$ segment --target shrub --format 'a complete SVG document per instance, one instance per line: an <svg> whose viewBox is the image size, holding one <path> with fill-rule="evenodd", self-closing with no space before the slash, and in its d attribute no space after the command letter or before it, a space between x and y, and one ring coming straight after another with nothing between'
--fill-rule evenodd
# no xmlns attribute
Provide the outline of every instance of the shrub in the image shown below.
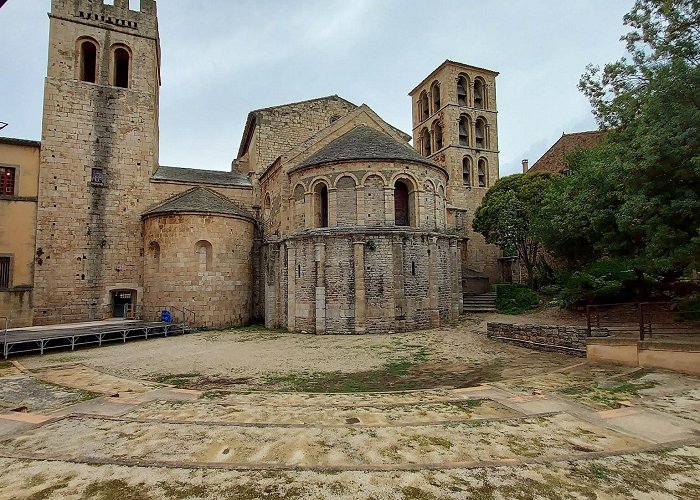
<svg viewBox="0 0 700 500"><path fill-rule="evenodd" d="M519 314L535 308L539 305L539 298L537 294L524 285L514 284L501 284L496 286L497 296L496 305L499 312L506 314Z"/></svg>
<svg viewBox="0 0 700 500"><path fill-rule="evenodd" d="M635 273L631 262L624 260L605 259L596 262L581 270L573 272L563 281L563 290L558 297L565 306L570 306L582 304L623 302L634 299L636 295L636 286L638 279Z"/></svg>

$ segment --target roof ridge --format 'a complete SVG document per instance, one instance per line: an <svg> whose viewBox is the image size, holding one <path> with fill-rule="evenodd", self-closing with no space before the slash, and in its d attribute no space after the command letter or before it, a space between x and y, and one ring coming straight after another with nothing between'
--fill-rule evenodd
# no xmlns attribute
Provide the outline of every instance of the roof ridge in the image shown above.
<svg viewBox="0 0 700 500"><path fill-rule="evenodd" d="M208 172L228 174L233 174L234 172L227 170L220 170L204 169L189 167L181 167L166 165L159 165L158 168L167 168L183 170L188 170L200 172Z"/></svg>
<svg viewBox="0 0 700 500"><path fill-rule="evenodd" d="M356 107L359 107L350 101L336 94L331 95L308 99L283 104L256 109L251 111L250 113L254 113L276 109L291 106L319 101L327 99L331 99L336 98L346 102Z"/></svg>
<svg viewBox="0 0 700 500"><path fill-rule="evenodd" d="M400 160L424 163L439 167L436 163L423 157L410 146L379 127L374 127L368 124L362 123L356 125L341 135L335 138L299 163L292 171L320 164L337 161L364 160ZM357 140L361 143L362 148L352 142Z"/></svg>
<svg viewBox="0 0 700 500"><path fill-rule="evenodd" d="M145 213L148 213L157 209L165 205L166 204L179 199L188 194L198 189L204 189L199 186L195 186L184 191L167 198L156 205L152 208L146 211Z"/></svg>

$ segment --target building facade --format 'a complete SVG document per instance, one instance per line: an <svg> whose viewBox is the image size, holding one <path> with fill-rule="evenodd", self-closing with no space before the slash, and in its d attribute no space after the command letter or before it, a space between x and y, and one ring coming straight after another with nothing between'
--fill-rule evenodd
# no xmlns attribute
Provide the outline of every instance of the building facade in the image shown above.
<svg viewBox="0 0 700 500"><path fill-rule="evenodd" d="M498 252L471 230L471 218L486 189L498 179L495 72L446 61L412 92L415 149L408 144L412 137L387 124L366 105L356 106L337 95L250 112L238 153L229 172L188 169L159 165L158 113L160 81L160 42L155 0L141 0L140 12L129 10L128 0L115 0L114 6L87 0L52 0L48 68L45 84L42 143L0 140L0 166L22 172L21 191L0 197L0 255L13 277L0 291L2 307L15 326L122 317L150 317L165 307L174 307L197 326L224 327L260 321L295 331L335 334L387 333L437 326L460 316L463 292L499 279ZM10 238L7 218L19 203L27 222Z"/></svg>

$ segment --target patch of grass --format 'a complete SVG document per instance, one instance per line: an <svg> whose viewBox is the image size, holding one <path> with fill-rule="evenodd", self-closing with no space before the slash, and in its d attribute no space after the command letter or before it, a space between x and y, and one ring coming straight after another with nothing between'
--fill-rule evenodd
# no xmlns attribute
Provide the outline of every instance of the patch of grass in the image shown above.
<svg viewBox="0 0 700 500"><path fill-rule="evenodd" d="M144 493L147 489L142 485L132 486L124 480L118 479L91 483L85 490L81 498L87 500L111 500L115 499L126 500L145 500L150 497Z"/></svg>
<svg viewBox="0 0 700 500"><path fill-rule="evenodd" d="M452 442L446 439L438 437L432 436L419 436L415 439L417 443L422 446L433 446L443 448L449 450L454 446Z"/></svg>
<svg viewBox="0 0 700 500"><path fill-rule="evenodd" d="M31 495L24 497L28 500L43 500L48 499L53 497L55 493L68 487L68 481L63 479L60 483L50 486L38 491Z"/></svg>
<svg viewBox="0 0 700 500"><path fill-rule="evenodd" d="M198 373L185 373L183 374L161 374L151 377L151 381L152 380L159 383L171 385L180 388L190 383L195 379L199 379L202 375Z"/></svg>
<svg viewBox="0 0 700 500"><path fill-rule="evenodd" d="M416 363L409 359L390 362L378 369L351 373L333 372L317 372L309 374L267 374L263 380L266 389L318 393L347 393L397 391L444 387L471 387L493 378L498 368L490 365L476 368L471 365L463 370L453 369L447 370L436 364Z"/></svg>
<svg viewBox="0 0 700 500"><path fill-rule="evenodd" d="M223 396L225 394L221 391L215 390L207 390L201 394L200 399L209 400L211 400L219 398Z"/></svg>
<svg viewBox="0 0 700 500"><path fill-rule="evenodd" d="M614 387L605 390L609 392L614 393L621 393L635 395L639 395L639 390L649 389L654 387L658 385L658 383L653 381L648 381L640 384L636 384L628 382L624 382Z"/></svg>
<svg viewBox="0 0 700 500"><path fill-rule="evenodd" d="M434 495L419 488L410 486L402 488L401 492L405 500L431 500L438 499Z"/></svg>

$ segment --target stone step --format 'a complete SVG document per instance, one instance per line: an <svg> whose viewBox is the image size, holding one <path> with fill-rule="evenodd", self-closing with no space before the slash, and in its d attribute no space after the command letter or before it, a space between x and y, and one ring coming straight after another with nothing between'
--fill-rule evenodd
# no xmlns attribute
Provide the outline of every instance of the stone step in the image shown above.
<svg viewBox="0 0 700 500"><path fill-rule="evenodd" d="M441 425L355 427L351 425L330 428L315 425L262 427L225 423L144 422L115 418L69 417L43 426L9 440L5 445L16 453L32 453L39 449L53 457L69 460L102 461L119 455L121 461L154 462L161 464L230 464L238 466L314 467L343 466L361 468L366 465L469 463L480 461L497 461L505 463L532 456L556 460L579 453L621 452L639 448L647 443L623 433L594 424L565 413L557 413L516 418L467 422Z"/></svg>
<svg viewBox="0 0 700 500"><path fill-rule="evenodd" d="M242 424L248 426L315 426L320 427L339 426L381 426L436 425L442 423L460 423L466 421L511 418L522 415L508 407L489 399L472 399L456 398L439 402L422 403L418 402L370 406L358 399L358 405L350 404L343 405L313 406L307 404L287 406L283 404L279 406L247 404L225 404L210 402L196 401L184 404L180 401L158 401L145 404L119 417L138 421L222 424Z"/></svg>

